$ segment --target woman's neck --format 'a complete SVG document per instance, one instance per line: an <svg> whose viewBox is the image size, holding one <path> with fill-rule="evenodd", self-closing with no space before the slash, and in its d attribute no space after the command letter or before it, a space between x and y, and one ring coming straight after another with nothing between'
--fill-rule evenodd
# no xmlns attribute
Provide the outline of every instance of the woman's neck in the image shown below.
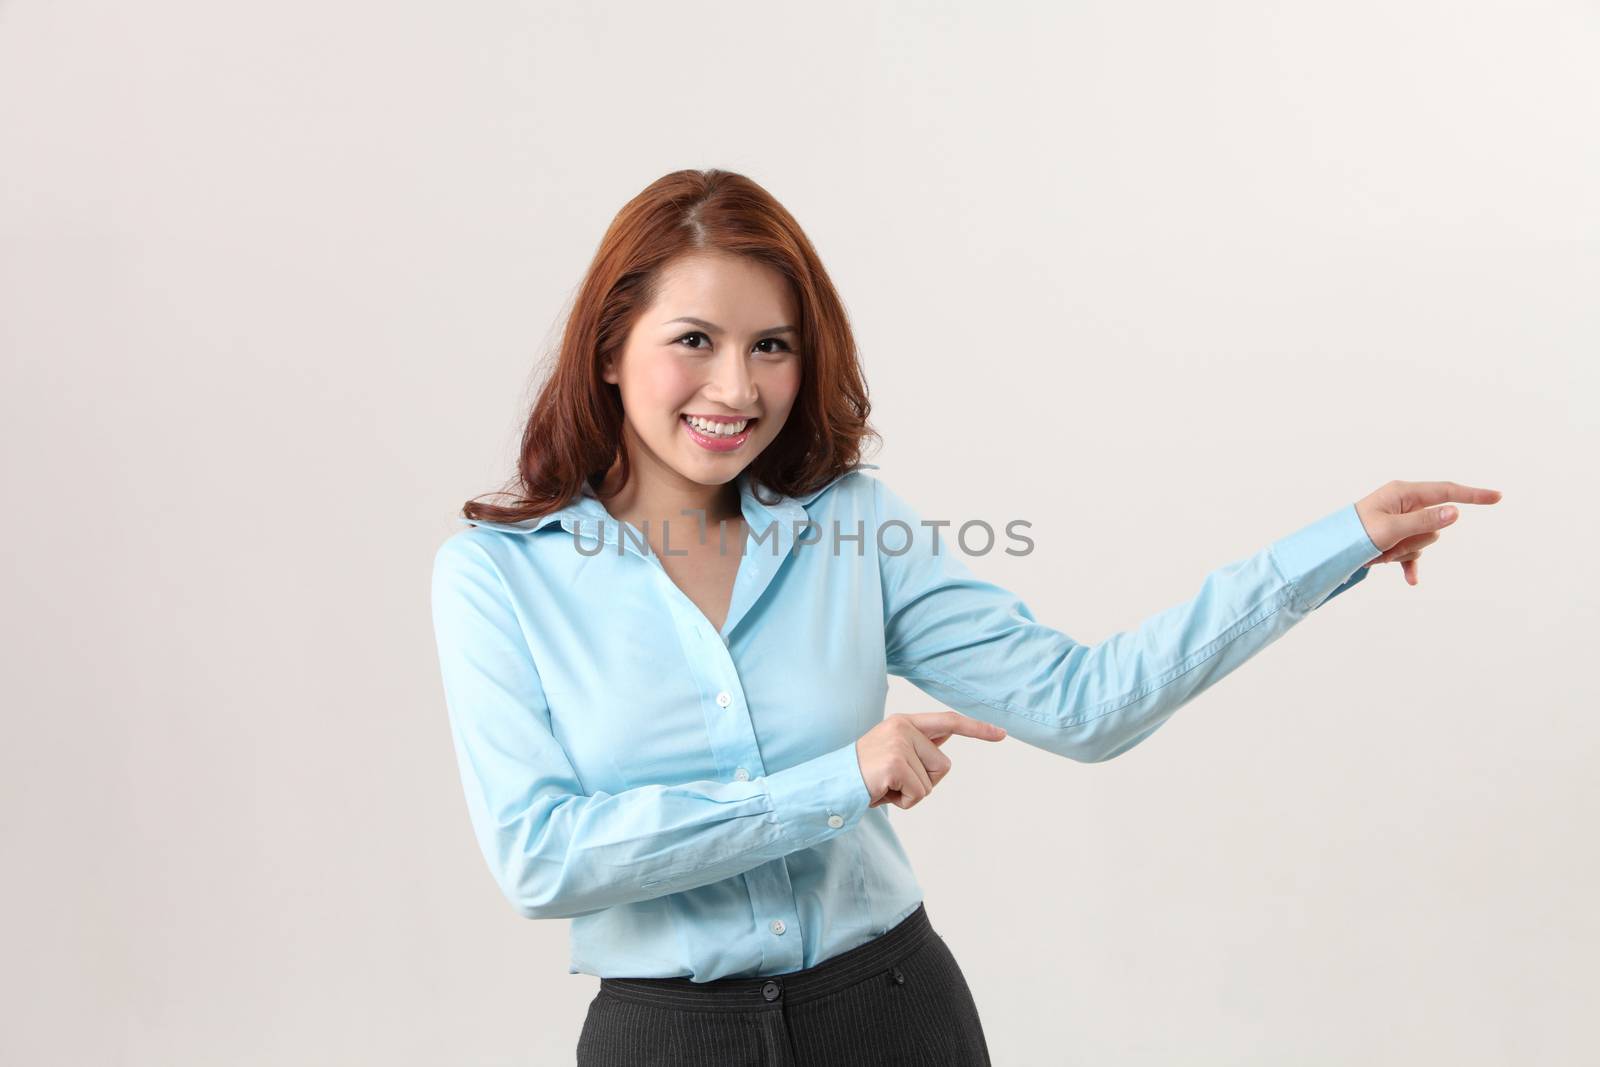
<svg viewBox="0 0 1600 1067"><path fill-rule="evenodd" d="M691 538L698 539L701 529L715 530L719 522L734 522L743 516L737 479L721 485L705 485L686 480L676 475L660 476L635 465L628 483L609 498L604 495L615 483L619 468L612 468L600 488L606 507L613 518L656 533L664 529L664 523L669 523L674 531L673 543L687 543ZM677 531L682 531L687 537L680 537Z"/></svg>

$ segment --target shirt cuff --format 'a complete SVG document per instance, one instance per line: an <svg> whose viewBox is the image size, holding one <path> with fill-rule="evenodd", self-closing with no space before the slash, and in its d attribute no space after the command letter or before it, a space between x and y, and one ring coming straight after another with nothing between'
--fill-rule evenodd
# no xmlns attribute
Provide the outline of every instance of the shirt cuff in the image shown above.
<svg viewBox="0 0 1600 1067"><path fill-rule="evenodd" d="M782 832L800 848L810 847L853 828L868 808L870 797L859 766L855 741L831 752L758 779L763 783Z"/></svg>
<svg viewBox="0 0 1600 1067"><path fill-rule="evenodd" d="M1369 537L1353 502L1269 545L1269 551L1280 572L1291 588L1290 605L1297 613L1307 613L1323 601L1366 563L1380 556L1382 552Z"/></svg>

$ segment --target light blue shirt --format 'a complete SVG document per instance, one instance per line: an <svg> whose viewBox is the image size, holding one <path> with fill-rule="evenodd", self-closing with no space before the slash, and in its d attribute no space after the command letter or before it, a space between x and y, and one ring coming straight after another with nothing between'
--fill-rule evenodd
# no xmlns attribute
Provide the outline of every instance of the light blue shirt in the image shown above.
<svg viewBox="0 0 1600 1067"><path fill-rule="evenodd" d="M871 809L854 742L884 718L889 674L903 677L955 710L1003 726L1012 738L1083 763L1110 759L1145 739L1182 706L1367 573L1364 564L1380 555L1351 504L1205 577L1197 596L1094 645L1040 622L1018 596L975 575L954 538L960 523L935 528L862 463L813 493L764 504L743 472L737 482L749 535L720 632L674 583L636 527L622 529L588 488L564 508L521 524L478 523L447 537L433 561L432 611L449 719L471 824L497 885L525 918L571 918L569 972L606 977L686 976L695 981L786 973L818 963L882 934L915 910L924 895L884 805ZM994 551L1025 551L1028 533L997 529ZM964 543L977 553L985 539L970 531Z"/></svg>

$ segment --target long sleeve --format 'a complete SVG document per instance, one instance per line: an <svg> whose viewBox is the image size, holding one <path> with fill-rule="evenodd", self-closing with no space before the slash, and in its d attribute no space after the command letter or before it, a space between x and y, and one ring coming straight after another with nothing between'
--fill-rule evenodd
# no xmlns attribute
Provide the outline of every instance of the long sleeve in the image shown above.
<svg viewBox="0 0 1600 1067"><path fill-rule="evenodd" d="M899 519L914 533L909 550L899 555L881 554L887 669L958 711L1004 726L1011 735L1037 747L1085 763L1113 758L1143 741L1180 708L1334 596L1359 582L1380 552L1367 535L1352 503L1206 576L1196 596L1096 644L1085 644L1039 621L1017 595L975 576L949 537L943 535L935 552L931 531L909 505L880 481L876 487L879 524Z"/></svg>
<svg viewBox="0 0 1600 1067"><path fill-rule="evenodd" d="M452 735L472 826L482 852L503 894L527 918L571 917L717 882L849 830L859 821L870 800L852 743L799 764L745 781L698 780L587 794L552 728L551 714L515 603L491 553L463 533L442 544L435 557L431 591L432 615Z"/></svg>

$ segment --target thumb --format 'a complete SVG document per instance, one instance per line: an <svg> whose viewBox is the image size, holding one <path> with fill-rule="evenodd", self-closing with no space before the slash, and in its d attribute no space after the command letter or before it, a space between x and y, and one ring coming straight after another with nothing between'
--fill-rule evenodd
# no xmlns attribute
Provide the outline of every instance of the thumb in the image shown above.
<svg viewBox="0 0 1600 1067"><path fill-rule="evenodd" d="M1401 535L1397 542L1410 537L1431 532L1449 525L1458 518L1459 510L1452 505L1447 504L1439 507L1426 508L1396 516L1396 524L1401 528Z"/></svg>

